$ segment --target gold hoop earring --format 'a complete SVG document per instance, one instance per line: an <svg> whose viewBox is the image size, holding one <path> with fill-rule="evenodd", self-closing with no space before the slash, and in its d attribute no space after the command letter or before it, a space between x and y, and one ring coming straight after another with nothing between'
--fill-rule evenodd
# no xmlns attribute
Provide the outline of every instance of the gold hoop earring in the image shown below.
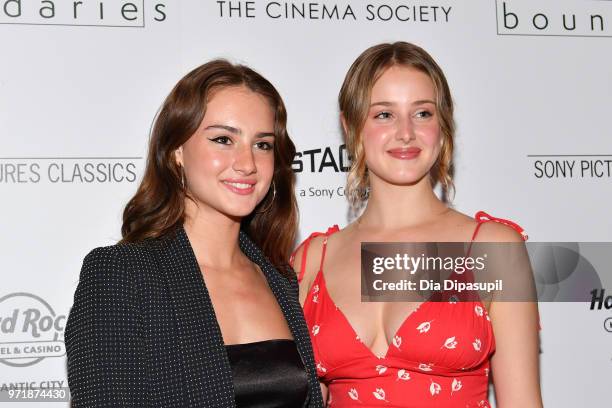
<svg viewBox="0 0 612 408"><path fill-rule="evenodd" d="M273 180L272 184L272 188L273 194L272 198L269 202L267 206L262 210L256 211L256 214L261 214L266 212L271 208L272 204L274 201L276 194L275 181Z"/></svg>

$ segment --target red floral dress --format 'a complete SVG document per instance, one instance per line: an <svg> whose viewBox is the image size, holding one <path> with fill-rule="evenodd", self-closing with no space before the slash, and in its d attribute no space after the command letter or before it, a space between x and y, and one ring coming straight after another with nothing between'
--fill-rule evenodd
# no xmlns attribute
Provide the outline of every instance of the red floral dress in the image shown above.
<svg viewBox="0 0 612 408"><path fill-rule="evenodd" d="M406 318L395 334L385 355L377 356L362 342L343 313L334 303L327 290L323 271L321 266L305 300L304 313L309 329L315 355L315 361L320 381L326 384L329 392L328 403L332 407L438 407L490 407L487 397L490 358L495 349L495 341L491 323L486 310L480 301L458 301L451 295L448 301L426 301ZM320 265L322 266L328 237L339 230L335 225L324 234L314 233L303 243L302 272L305 266L308 246L312 238L319 235L325 235ZM480 211L475 217L478 222L472 241L483 222L495 221L510 225L526 237L519 226L509 221L492 217Z"/></svg>

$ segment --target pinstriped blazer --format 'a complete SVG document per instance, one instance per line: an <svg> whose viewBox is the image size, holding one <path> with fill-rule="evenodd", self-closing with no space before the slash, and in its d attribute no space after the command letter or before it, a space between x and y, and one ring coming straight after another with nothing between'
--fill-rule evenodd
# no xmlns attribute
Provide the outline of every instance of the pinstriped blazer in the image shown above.
<svg viewBox="0 0 612 408"><path fill-rule="evenodd" d="M185 231L181 226L171 237L139 244L120 244L93 250L85 259L65 331L68 377L73 407L235 407L231 368L209 295ZM306 407L323 407L322 398L316 374L309 335L297 297L297 281L285 278L268 262L260 249L241 230L239 241L242 250L264 273L286 319L308 374L309 398Z"/></svg>

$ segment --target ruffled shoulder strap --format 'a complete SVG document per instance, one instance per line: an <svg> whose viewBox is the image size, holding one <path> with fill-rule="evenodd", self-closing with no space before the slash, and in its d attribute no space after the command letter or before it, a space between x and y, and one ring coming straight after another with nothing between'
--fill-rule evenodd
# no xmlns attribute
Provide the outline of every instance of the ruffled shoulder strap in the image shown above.
<svg viewBox="0 0 612 408"><path fill-rule="evenodd" d="M512 221L506 219L494 217L483 211L478 211L474 217L477 222L477 225L472 236L471 241L474 241L478 233L480 228L484 223L493 221L504 224L512 228L519 233L520 233L524 241L528 240L528 236L525 232L524 229L517 224Z"/></svg>
<svg viewBox="0 0 612 408"><path fill-rule="evenodd" d="M311 242L313 238L320 236L325 236L326 239L324 240L319 269L321 269L326 251L327 238L332 234L340 230L337 224L333 226L328 228L327 232L315 232L309 235L295 250L292 254L290 258L290 264L294 266L295 257L300 248L303 248L301 259L300 268L298 276L298 282L302 281L305 271L308 250Z"/></svg>

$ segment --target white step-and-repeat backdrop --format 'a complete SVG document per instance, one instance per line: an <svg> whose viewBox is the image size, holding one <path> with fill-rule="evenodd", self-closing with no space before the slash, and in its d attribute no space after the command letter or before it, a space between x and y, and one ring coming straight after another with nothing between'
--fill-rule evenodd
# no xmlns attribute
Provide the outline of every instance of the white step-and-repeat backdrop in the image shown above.
<svg viewBox="0 0 612 408"><path fill-rule="evenodd" d="M370 0L357 1L69 0L0 0L0 389L35 386L52 387L66 385L64 330L83 256L92 248L118 241L121 211L141 177L150 126L158 107L175 82L193 67L217 56L250 65L276 84L288 106L290 131L299 152L294 163L301 216L299 236L349 222L343 187L348 163L339 131L337 94L346 71L357 55L372 44L402 40L416 43L428 50L445 70L457 105L456 208L470 215L481 209L523 225L532 241L612 241L612 139L609 126L612 115L612 1L565 0L545 1L507 0L442 1ZM609 406L612 363L612 298L597 309L586 303L541 303L542 339L542 383L545 405L552 407Z"/></svg>

